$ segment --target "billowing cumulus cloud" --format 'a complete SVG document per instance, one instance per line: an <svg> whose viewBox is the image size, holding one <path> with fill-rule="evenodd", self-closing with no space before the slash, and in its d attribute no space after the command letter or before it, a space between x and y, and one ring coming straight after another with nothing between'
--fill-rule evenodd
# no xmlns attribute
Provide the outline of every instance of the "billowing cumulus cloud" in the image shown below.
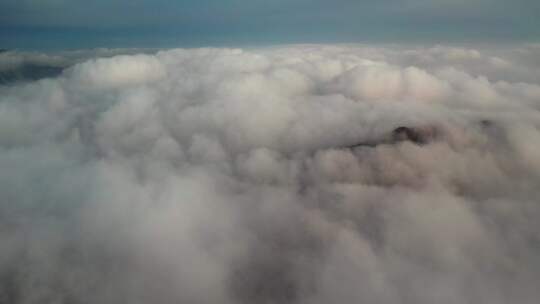
<svg viewBox="0 0 540 304"><path fill-rule="evenodd" d="M536 303L540 295L537 284L540 280L540 155L540 77L538 45L480 48L337 45L302 45L256 49L178 49L135 55L95 54L96 58L72 60L63 55L31 55L38 60L62 64L63 72L56 77L0 86L0 303L19 303Z"/></svg>
<svg viewBox="0 0 540 304"><path fill-rule="evenodd" d="M25 52L0 49L0 85L9 84L59 76L65 69L71 66L97 56L102 57L109 57L122 54L133 54L145 52L149 52L151 50L133 49L98 49L90 50L68 51L53 53L47 53ZM86 69L100 69L99 65L93 66ZM108 67L106 68L114 69L114 67ZM110 76L111 72L106 74Z"/></svg>

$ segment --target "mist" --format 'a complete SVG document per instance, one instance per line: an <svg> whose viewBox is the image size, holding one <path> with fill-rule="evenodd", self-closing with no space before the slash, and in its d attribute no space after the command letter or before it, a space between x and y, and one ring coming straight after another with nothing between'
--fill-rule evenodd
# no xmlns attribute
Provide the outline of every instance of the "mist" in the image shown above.
<svg viewBox="0 0 540 304"><path fill-rule="evenodd" d="M405 304L450 303L537 303L540 296L540 111L540 45L532 44L455 47L444 45L296 45L240 49L210 48L151 51L104 50L53 54L0 52L0 73L32 64L59 67L54 74L3 82L0 86L0 303L400 303ZM390 140L392 133L401 126L426 135L426 140Z"/></svg>

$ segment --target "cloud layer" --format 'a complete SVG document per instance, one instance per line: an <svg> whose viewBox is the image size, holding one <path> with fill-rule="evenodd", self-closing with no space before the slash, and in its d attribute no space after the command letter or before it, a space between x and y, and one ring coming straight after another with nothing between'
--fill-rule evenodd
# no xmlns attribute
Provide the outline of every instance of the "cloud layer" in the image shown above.
<svg viewBox="0 0 540 304"><path fill-rule="evenodd" d="M540 293L536 285L540 278L540 155L540 77L539 46L476 48L339 45L303 45L260 49L179 49L143 54L90 59L67 68L59 77L0 87L0 303L351 303L536 303ZM388 134L401 125L432 131L437 137L422 145L407 141L387 142ZM61 56L40 58L63 63ZM346 148L364 142L376 144Z"/></svg>

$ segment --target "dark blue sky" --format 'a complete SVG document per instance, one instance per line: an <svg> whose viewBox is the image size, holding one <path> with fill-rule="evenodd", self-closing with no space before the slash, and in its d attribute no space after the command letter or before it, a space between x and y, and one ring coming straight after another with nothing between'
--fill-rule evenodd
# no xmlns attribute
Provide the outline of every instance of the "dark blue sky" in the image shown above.
<svg viewBox="0 0 540 304"><path fill-rule="evenodd" d="M0 0L0 48L53 49L99 47L163 47L219 45L253 45L283 43L324 42L474 42L511 41L540 41L540 0L318 0L92 0Z"/></svg>

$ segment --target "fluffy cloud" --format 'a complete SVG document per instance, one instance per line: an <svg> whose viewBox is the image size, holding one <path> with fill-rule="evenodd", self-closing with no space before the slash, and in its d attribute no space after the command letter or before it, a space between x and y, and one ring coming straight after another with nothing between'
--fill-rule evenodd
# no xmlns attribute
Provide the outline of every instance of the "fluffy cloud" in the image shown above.
<svg viewBox="0 0 540 304"><path fill-rule="evenodd" d="M0 87L0 302L19 303L171 303L315 303L346 302L411 303L535 303L540 295L536 284L540 279L540 204L540 156L540 82L536 46L483 49L433 47L303 45L260 49L177 49L142 55L100 55L71 66L58 77ZM428 138L424 143L391 140L391 132L403 125ZM58 54L58 63L68 59Z"/></svg>
<svg viewBox="0 0 540 304"><path fill-rule="evenodd" d="M156 81L165 77L166 73L165 69L161 63L156 58L146 55L133 55L131 56L119 56L107 59L99 59L82 63L74 67L66 73L70 74L68 77L76 78L77 82L86 87L103 87L108 88L126 86L135 86Z"/></svg>
<svg viewBox="0 0 540 304"><path fill-rule="evenodd" d="M37 80L45 78L53 78L59 76L66 68L85 61L91 58L100 57L109 57L122 54L141 53L146 50L128 49L102 49L71 51L67 51L56 53L46 53L24 52L5 50L0 50L0 85ZM96 62L96 66L92 65L86 65L86 69L100 69L99 64ZM108 71L110 76L115 71ZM84 65L78 68L85 69ZM115 67L108 67L112 69Z"/></svg>

